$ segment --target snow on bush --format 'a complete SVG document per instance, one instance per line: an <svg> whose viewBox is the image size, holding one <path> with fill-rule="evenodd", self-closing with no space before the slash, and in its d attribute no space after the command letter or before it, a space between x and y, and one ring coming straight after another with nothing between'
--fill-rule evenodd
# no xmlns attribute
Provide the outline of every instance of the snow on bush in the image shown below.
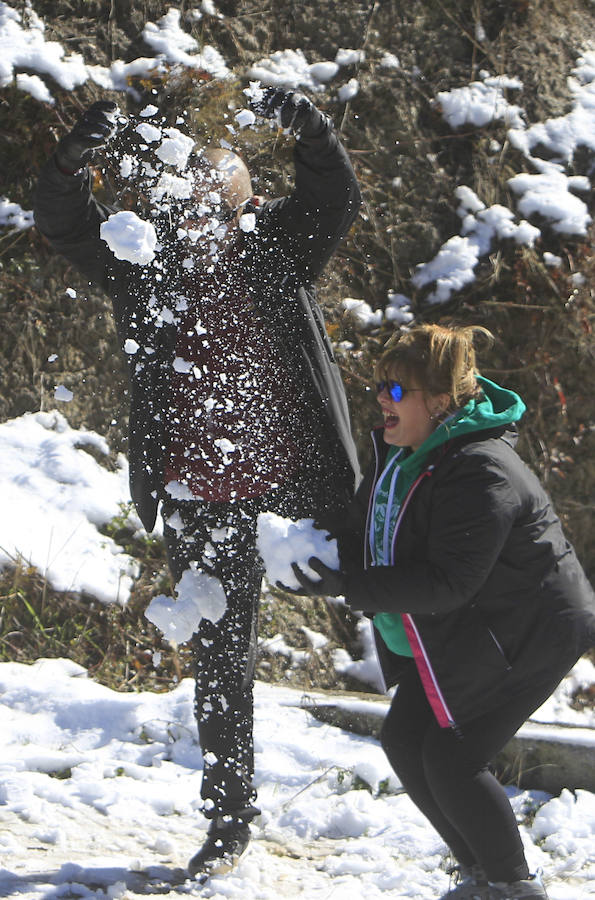
<svg viewBox="0 0 595 900"><path fill-rule="evenodd" d="M122 505L129 500L127 463L121 456L118 470L112 473L99 464L84 448L90 446L104 455L110 453L106 441L92 432L72 429L60 412L49 412L29 413L0 425L0 491L4 509L11 512L0 519L0 566L6 566L21 558L44 575L56 590L86 593L105 603L127 602L137 567L131 558L109 537L98 530L121 513Z"/></svg>

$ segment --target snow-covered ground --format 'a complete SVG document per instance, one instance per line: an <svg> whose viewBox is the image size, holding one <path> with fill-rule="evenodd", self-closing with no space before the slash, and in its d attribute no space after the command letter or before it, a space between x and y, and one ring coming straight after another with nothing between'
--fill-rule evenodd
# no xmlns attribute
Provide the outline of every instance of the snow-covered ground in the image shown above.
<svg viewBox="0 0 595 900"><path fill-rule="evenodd" d="M257 783L262 814L254 823L251 849L234 872L214 878L204 888L183 879L183 868L206 834L199 797L202 762L192 713L193 683L189 678L167 694L116 693L93 682L82 668L66 660L40 660L31 666L10 663L0 664L0 896L18 898L134 898L155 890L146 881L181 882L172 886L170 896L275 900L280 896L344 900L362 897L431 899L440 896L449 883L444 871L445 846L400 788L376 740L351 735L317 721L302 706L300 691L257 683L255 733ZM543 868L552 900L575 900L595 896L595 794L564 791L560 797L510 789L513 805L524 823L521 830L531 866Z"/></svg>

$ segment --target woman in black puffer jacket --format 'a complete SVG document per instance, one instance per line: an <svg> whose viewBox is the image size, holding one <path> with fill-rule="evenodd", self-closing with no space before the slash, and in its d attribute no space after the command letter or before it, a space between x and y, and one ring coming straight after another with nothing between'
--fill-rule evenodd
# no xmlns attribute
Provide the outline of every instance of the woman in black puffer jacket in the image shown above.
<svg viewBox="0 0 595 900"><path fill-rule="evenodd" d="M516 821L505 792L488 768L489 762L547 697L595 640L595 597L542 485L515 452L515 425L526 409L519 396L480 376L475 369L474 337L485 328L414 327L383 355L376 367L377 389L385 424L373 433L375 460L356 494L349 521L339 537L341 572L332 571L315 558L309 563L323 580L313 583L295 568L305 591L318 595L343 594L351 607L373 617L378 654L387 685L399 685L383 727L382 745L403 786L445 840L459 862L460 882L445 897L491 900L547 897L540 879L529 874Z"/></svg>

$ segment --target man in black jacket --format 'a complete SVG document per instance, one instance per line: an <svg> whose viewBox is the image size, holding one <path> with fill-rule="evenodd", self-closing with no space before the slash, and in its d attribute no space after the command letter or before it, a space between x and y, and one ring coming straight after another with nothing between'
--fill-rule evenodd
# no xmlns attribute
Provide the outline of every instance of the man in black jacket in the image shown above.
<svg viewBox="0 0 595 900"><path fill-rule="evenodd" d="M117 259L100 235L100 227L115 211L93 198L87 159L114 135L116 106L106 100L93 105L63 139L40 175L35 206L35 223L51 244L112 298L120 345L128 351L131 387L129 450L131 495L146 530L153 529L160 500L169 562L176 585L187 574L206 577L223 588L225 612L215 621L203 617L193 640L196 669L196 715L204 763L202 791L205 815L211 820L206 842L189 863L189 873L200 878L232 866L250 839L249 823L258 813L253 779L252 696L257 630L257 611L263 568L256 547L257 516L269 510L295 519L307 517L330 529L352 495L358 470L343 386L312 285L356 217L361 199L352 167L327 118L302 94L268 88L252 105L255 111L295 133L295 188L289 196L263 203L254 198L244 162L228 151L197 151L192 167L193 193L178 216L158 233L158 267Z"/></svg>

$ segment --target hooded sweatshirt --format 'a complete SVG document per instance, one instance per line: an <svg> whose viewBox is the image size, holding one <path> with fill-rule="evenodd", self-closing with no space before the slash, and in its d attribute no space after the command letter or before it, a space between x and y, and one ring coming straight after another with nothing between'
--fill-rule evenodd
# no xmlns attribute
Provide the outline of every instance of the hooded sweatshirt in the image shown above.
<svg viewBox="0 0 595 900"><path fill-rule="evenodd" d="M413 484L425 468L429 455L443 444L462 435L491 429L518 421L525 412L525 404L516 393L500 386L481 376L477 376L477 380L482 389L482 396L473 399L438 426L420 447L414 452L404 447L391 447L388 452L384 469L377 481L375 489L370 534L370 548L373 565L392 565L394 561L394 550L397 537L396 526L402 504ZM413 656L408 642L400 613L379 613L374 616L374 623L388 648L394 653L405 656Z"/></svg>

